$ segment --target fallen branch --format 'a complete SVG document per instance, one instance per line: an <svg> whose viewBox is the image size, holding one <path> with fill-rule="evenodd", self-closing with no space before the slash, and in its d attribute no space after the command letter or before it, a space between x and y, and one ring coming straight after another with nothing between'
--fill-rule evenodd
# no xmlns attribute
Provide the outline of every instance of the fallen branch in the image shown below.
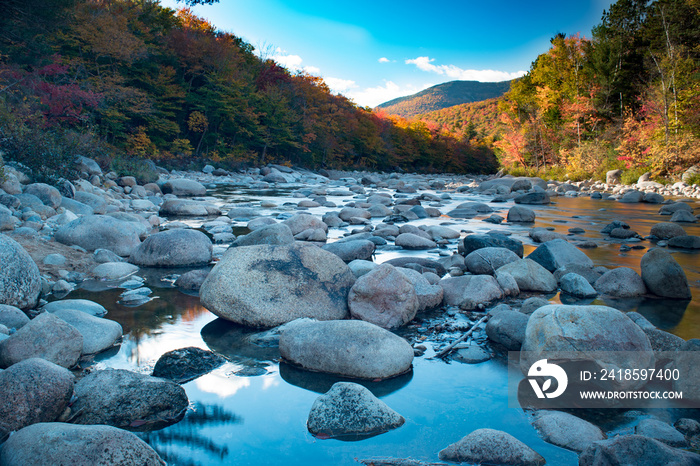
<svg viewBox="0 0 700 466"><path fill-rule="evenodd" d="M479 325L487 321L489 317L488 313L478 321L466 332L458 339L449 345L434 356L429 359L433 359L442 358L448 354L453 350L455 346L464 341L470 336Z"/></svg>

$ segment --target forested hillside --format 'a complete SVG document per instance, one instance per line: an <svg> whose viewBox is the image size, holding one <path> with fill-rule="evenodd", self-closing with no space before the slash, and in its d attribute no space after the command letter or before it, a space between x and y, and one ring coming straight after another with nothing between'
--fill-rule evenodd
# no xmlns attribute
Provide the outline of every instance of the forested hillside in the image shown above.
<svg viewBox="0 0 700 466"><path fill-rule="evenodd" d="M462 104L482 101L501 96L510 88L510 81L498 82L455 81L436 85L412 95L395 99L378 105L376 109L382 109L388 113L410 118L423 114Z"/></svg>
<svg viewBox="0 0 700 466"><path fill-rule="evenodd" d="M91 156L122 171L138 166L143 158L180 167L210 161L229 167L270 162L287 163L313 168L403 169L413 171L493 172L497 166L492 150L469 142L436 125L377 114L353 104L343 96L333 95L320 78L299 73L293 74L270 59L261 59L249 45L234 34L220 31L188 10L173 11L152 0L2 0L3 13L0 17L0 146L6 157L28 164L39 178L71 167L70 160L77 155Z"/></svg>

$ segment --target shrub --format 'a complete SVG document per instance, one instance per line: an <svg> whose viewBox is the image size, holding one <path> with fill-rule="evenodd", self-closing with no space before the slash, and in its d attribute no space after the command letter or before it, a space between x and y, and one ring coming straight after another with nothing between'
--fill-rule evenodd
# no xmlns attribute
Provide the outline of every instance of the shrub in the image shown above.
<svg viewBox="0 0 700 466"><path fill-rule="evenodd" d="M118 155L112 159L111 165L111 169L120 176L131 176L135 177L139 184L144 184L158 181L159 175L155 165L151 160L142 159L133 157L129 157L125 155Z"/></svg>
<svg viewBox="0 0 700 466"><path fill-rule="evenodd" d="M636 168L632 168L624 171L621 177L622 183L626 185L636 184L640 176L650 170L644 167L638 167Z"/></svg>

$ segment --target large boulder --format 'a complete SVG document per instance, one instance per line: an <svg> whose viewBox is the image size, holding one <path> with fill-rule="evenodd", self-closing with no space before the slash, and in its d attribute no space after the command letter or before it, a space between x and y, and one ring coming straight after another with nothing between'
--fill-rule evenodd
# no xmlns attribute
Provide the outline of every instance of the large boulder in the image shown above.
<svg viewBox="0 0 700 466"><path fill-rule="evenodd" d="M593 261L584 253L570 243L562 239L555 239L541 244L533 252L528 255L528 258L538 263L551 272L569 264L576 264L593 267Z"/></svg>
<svg viewBox="0 0 700 466"><path fill-rule="evenodd" d="M83 345L83 338L78 330L61 319L49 313L41 313L8 338L0 342L0 368L6 368L26 359L33 358L42 358L62 367L69 368L75 366L82 353Z"/></svg>
<svg viewBox="0 0 700 466"><path fill-rule="evenodd" d="M307 230L322 230L327 233L329 227L322 221L313 215L304 213L302 214L297 214L281 222L289 228L294 236Z"/></svg>
<svg viewBox="0 0 700 466"><path fill-rule="evenodd" d="M173 194L177 196L206 196L206 187L197 181L186 179L171 179L159 186L164 194Z"/></svg>
<svg viewBox="0 0 700 466"><path fill-rule="evenodd" d="M431 249L437 247L437 245L434 241L412 233L402 233L396 237L395 241L395 245L410 250L414 250Z"/></svg>
<svg viewBox="0 0 700 466"><path fill-rule="evenodd" d="M654 466L663 465L686 466L697 466L700 462L700 455L668 446L657 440L639 435L621 435L613 438L592 443L579 455L579 466L597 466L601 465L612 466Z"/></svg>
<svg viewBox="0 0 700 466"><path fill-rule="evenodd" d="M575 273L569 273L562 276L560 281L561 291L578 299L591 298L597 296L597 292L585 278Z"/></svg>
<svg viewBox="0 0 700 466"><path fill-rule="evenodd" d="M507 216L507 221L511 223L534 223L536 216L535 212L531 209L519 205L515 205L509 209Z"/></svg>
<svg viewBox="0 0 700 466"><path fill-rule="evenodd" d="M83 466L160 466L166 464L151 447L133 433L105 425L85 426L53 422L31 425L13 434L0 451L0 465L37 465L41 464Z"/></svg>
<svg viewBox="0 0 700 466"><path fill-rule="evenodd" d="M293 244L289 245L261 245L231 248L212 270L200 289L200 298L203 305L217 316L241 324L256 327L274 327L301 317L308 317L324 320L342 319L348 316L347 295L355 280L353 273L339 257L312 245Z"/></svg>
<svg viewBox="0 0 700 466"><path fill-rule="evenodd" d="M608 271L595 281L594 286L595 290L601 294L617 298L628 298L640 296L646 294L647 290L643 280L635 270L627 267L619 267Z"/></svg>
<svg viewBox="0 0 700 466"><path fill-rule="evenodd" d="M514 198L514 202L517 204L540 205L550 204L550 199L546 192L531 192L529 193L523 194Z"/></svg>
<svg viewBox="0 0 700 466"><path fill-rule="evenodd" d="M30 309L36 306L41 289L41 280L38 267L24 248L14 240L4 234L0 234L0 304L14 306L23 309Z"/></svg>
<svg viewBox="0 0 700 466"><path fill-rule="evenodd" d="M167 379L182 384L199 377L217 368L225 363L226 359L214 352L195 347L188 347L170 351L162 355L155 364L153 371L153 376Z"/></svg>
<svg viewBox="0 0 700 466"><path fill-rule="evenodd" d="M522 347L525 356L521 361L521 368L528 369L535 362L543 358L555 358L558 353L573 363L578 360L594 360L601 367L605 367L609 370L643 368L654 367L655 359L650 341L642 329L623 313L616 309L604 306L572 306L555 304L541 307L532 314L528 322ZM629 389L638 389L647 382L643 380L614 380L613 384L620 388Z"/></svg>
<svg viewBox="0 0 700 466"><path fill-rule="evenodd" d="M90 315L82 311L70 309L61 309L56 311L52 314L66 322L79 331L83 339L83 343L82 354L93 354L101 352L112 347L122 337L123 331L121 326L118 322Z"/></svg>
<svg viewBox="0 0 700 466"><path fill-rule="evenodd" d="M142 243L134 249L129 259L131 263L141 266L156 267L172 267L201 266L209 264L212 259L212 251L213 247L210 239L201 231L186 229L176 229L164 231L151 235Z"/></svg>
<svg viewBox="0 0 700 466"><path fill-rule="evenodd" d="M401 426L405 421L405 419L372 394L368 389L359 384L346 382L338 382L333 385L330 390L316 399L313 404L307 420L308 430L314 435L321 435L325 437L362 436L370 436L385 432Z"/></svg>
<svg viewBox="0 0 700 466"><path fill-rule="evenodd" d="M644 255L641 260L641 276L649 291L658 296L675 299L691 299L692 297L686 274L670 253L662 249L657 248L653 248Z"/></svg>
<svg viewBox="0 0 700 466"><path fill-rule="evenodd" d="M553 292L557 290L557 282L553 275L546 269L536 262L528 258L508 263L497 269L497 272L505 272L511 275L515 280L518 286L521 291L530 291Z"/></svg>
<svg viewBox="0 0 700 466"><path fill-rule="evenodd" d="M375 250L375 245L372 241L364 239L356 239L358 240L338 241L321 246L323 250L331 252L341 258L344 262L348 263L354 260L370 260Z"/></svg>
<svg viewBox="0 0 700 466"><path fill-rule="evenodd" d="M137 272L140 269L135 265L120 261L116 262L108 262L102 263L94 268L92 271L93 276L97 279L101 280L114 281L121 280Z"/></svg>
<svg viewBox="0 0 700 466"><path fill-rule="evenodd" d="M487 234L483 235L479 234L473 234L465 237L460 243L457 251L465 256L475 250L487 247L501 247L509 249L515 253L520 257L523 257L523 244L519 241L504 235L496 234Z"/></svg>
<svg viewBox="0 0 700 466"><path fill-rule="evenodd" d="M25 325L25 324L29 322L29 319L26 314L16 307L2 304L0 304L0 324L5 326L9 329L13 328L18 329Z"/></svg>
<svg viewBox="0 0 700 466"><path fill-rule="evenodd" d="M207 202L183 199L166 199L161 206L159 210L159 215L164 216L181 216L185 217L196 216L206 216L221 215L221 210L216 206Z"/></svg>
<svg viewBox="0 0 700 466"><path fill-rule="evenodd" d="M504 297L504 293L497 280L492 275L465 275L461 276L448 278L442 280L438 283L443 289L444 294L443 299L444 303L450 306L456 306L466 310L472 310L480 307L482 308L494 301Z"/></svg>
<svg viewBox="0 0 700 466"><path fill-rule="evenodd" d="M413 286L418 300L418 312L428 309L432 309L438 306L442 303L444 293L442 287L431 284L423 274L415 270L406 268L398 268L399 271L407 277ZM357 272L353 270L353 271L357 277Z"/></svg>
<svg viewBox="0 0 700 466"><path fill-rule="evenodd" d="M302 321L293 323L284 330L280 337L279 346L281 355L285 360L306 370L329 373L342 376L363 379L385 379L409 372L413 358L413 349L406 340L382 328L367 322L355 320L343 320L341 321Z"/></svg>
<svg viewBox="0 0 700 466"><path fill-rule="evenodd" d="M416 315L419 305L418 299L411 281L393 266L388 264L383 264L357 279L349 292L348 303L351 317L369 322L387 329L397 328L411 321Z"/></svg>
<svg viewBox="0 0 700 466"><path fill-rule="evenodd" d="M534 417L533 424L543 439L548 442L561 447L578 452L582 451L588 447L594 442L606 439L608 437L598 427L591 423L566 412L558 411L543 410L537 412Z"/></svg>
<svg viewBox="0 0 700 466"><path fill-rule="evenodd" d="M93 301L82 299L63 299L65 300L53 301L43 306L40 310L47 312L52 313L62 309L66 309L77 310L96 317L102 317L107 314L108 311L101 305Z"/></svg>
<svg viewBox="0 0 700 466"><path fill-rule="evenodd" d="M673 447L687 447L688 443L684 435L671 425L656 419L648 418L646 419L642 419L635 427L635 434L642 435L646 437L652 438Z"/></svg>
<svg viewBox="0 0 700 466"><path fill-rule="evenodd" d="M0 433L3 429L8 432L18 430L26 426L40 422L50 422L56 420L63 412L68 405L73 394L74 378L73 374L67 370L43 359L31 358L18 363L5 370L0 372L0 422Z"/></svg>
<svg viewBox="0 0 700 466"><path fill-rule="evenodd" d="M87 375L75 385L75 400L71 409L75 415L72 422L79 424L104 424L122 428L132 428L141 427L145 430L160 428L178 421L182 418L189 403L184 389L172 381L120 369L98 370Z"/></svg>
<svg viewBox="0 0 700 466"><path fill-rule="evenodd" d="M31 194L36 196L46 205L56 210L61 204L62 197L58 189L44 183L33 183L25 187L24 194Z"/></svg>
<svg viewBox="0 0 700 466"><path fill-rule="evenodd" d="M490 340L500 344L510 351L519 351L525 336L525 331L529 317L521 312L509 310L505 310L496 313L490 319L487 324L485 329L487 335Z"/></svg>
<svg viewBox="0 0 700 466"><path fill-rule="evenodd" d="M501 247L485 247L473 251L466 256L465 263L467 270L474 274L487 274L494 275L497 269L506 264L520 259L516 253L509 249Z"/></svg>
<svg viewBox="0 0 700 466"><path fill-rule="evenodd" d="M660 239L668 239L679 236L684 236L687 234L683 227L675 223L667 222L661 222L652 226L650 231L650 235L654 236Z"/></svg>
<svg viewBox="0 0 700 466"><path fill-rule="evenodd" d="M286 224L280 223L276 223L260 227L255 229L246 235L240 236L232 243L232 246L249 246L265 244L270 245L279 245L292 244L295 240L291 230Z"/></svg>
<svg viewBox="0 0 700 466"><path fill-rule="evenodd" d="M83 191L77 191L73 199L81 204L86 205L92 209L95 214L105 214L107 210L107 204L106 200L102 197L98 195L91 193Z"/></svg>
<svg viewBox="0 0 700 466"><path fill-rule="evenodd" d="M545 459L535 451L508 433L492 429L482 428L474 431L457 442L440 451L438 456L442 460L456 462L463 462L477 464L537 466L545 464Z"/></svg>
<svg viewBox="0 0 700 466"><path fill-rule="evenodd" d="M55 235L56 241L71 246L76 245L90 251L102 248L110 250L120 256L128 256L141 242L139 235L140 231L140 225L133 222L122 221L110 216L94 215L79 218L59 228Z"/></svg>

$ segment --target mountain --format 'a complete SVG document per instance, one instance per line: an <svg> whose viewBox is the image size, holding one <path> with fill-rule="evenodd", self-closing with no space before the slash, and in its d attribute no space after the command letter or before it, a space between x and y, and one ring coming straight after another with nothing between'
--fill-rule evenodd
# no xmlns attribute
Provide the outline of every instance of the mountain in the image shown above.
<svg viewBox="0 0 700 466"><path fill-rule="evenodd" d="M457 105L485 100L501 96L509 90L511 81L495 82L461 81L453 81L434 86L410 96L402 97L386 102L377 106L378 109L382 109L391 114L395 114L407 118Z"/></svg>
<svg viewBox="0 0 700 466"><path fill-rule="evenodd" d="M423 121L437 123L440 127L445 127L454 134L460 134L468 140L475 138L492 142L499 138L502 129L499 120L500 113L498 109L499 98L492 98L486 100L457 105L423 114L417 115L416 118Z"/></svg>

